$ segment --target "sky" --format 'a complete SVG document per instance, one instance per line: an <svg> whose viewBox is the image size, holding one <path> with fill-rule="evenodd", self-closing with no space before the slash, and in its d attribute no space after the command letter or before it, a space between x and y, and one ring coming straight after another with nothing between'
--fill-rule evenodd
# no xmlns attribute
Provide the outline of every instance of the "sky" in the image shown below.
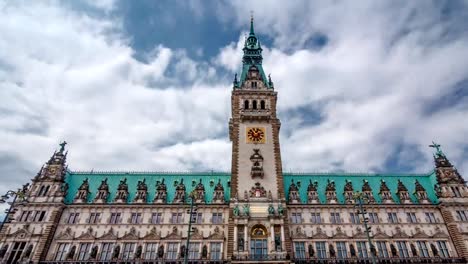
<svg viewBox="0 0 468 264"><path fill-rule="evenodd" d="M278 96L278 113L282 123L280 138L284 172L324 172L427 173L433 169L433 150L428 147L433 140L441 144L444 152L466 179L468 170L468 1L462 1L266 1L151 1L7 1L0 1L0 192L20 187L35 175L64 139L68 142L68 165L70 170L169 171L231 171L231 144L228 138L228 123L230 116L230 97L234 74L240 72L243 42L253 12L256 33L262 43L265 73L271 74Z"/></svg>

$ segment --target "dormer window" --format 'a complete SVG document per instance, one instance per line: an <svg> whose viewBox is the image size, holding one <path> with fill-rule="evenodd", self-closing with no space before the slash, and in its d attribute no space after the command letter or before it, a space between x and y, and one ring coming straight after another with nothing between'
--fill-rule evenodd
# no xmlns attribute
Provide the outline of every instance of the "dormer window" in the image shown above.
<svg viewBox="0 0 468 264"><path fill-rule="evenodd" d="M253 89L257 88L257 82L253 81L255 82L251 82L251 88L255 88ZM254 73L253 72L253 74L254 74Z"/></svg>

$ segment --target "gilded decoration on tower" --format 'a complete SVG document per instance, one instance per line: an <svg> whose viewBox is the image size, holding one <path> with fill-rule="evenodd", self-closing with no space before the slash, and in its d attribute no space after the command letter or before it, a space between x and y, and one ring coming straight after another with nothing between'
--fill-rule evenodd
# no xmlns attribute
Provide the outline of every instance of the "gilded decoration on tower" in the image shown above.
<svg viewBox="0 0 468 264"><path fill-rule="evenodd" d="M265 127L247 127L246 130L246 135L247 143L262 144L266 143L266 134Z"/></svg>

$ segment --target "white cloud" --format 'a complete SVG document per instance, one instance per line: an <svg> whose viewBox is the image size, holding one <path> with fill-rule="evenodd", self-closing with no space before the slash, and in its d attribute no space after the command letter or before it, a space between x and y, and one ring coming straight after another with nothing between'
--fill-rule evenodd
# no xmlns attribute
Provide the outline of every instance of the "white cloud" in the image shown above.
<svg viewBox="0 0 468 264"><path fill-rule="evenodd" d="M464 150L468 145L464 136L468 129L466 99L458 104L439 105L440 99L454 94L459 88L455 85L468 78L465 70L468 66L468 37L460 27L460 17L467 16L466 12L454 10L444 17L442 4L431 2L399 2L391 1L331 2L291 1L273 5L260 1L247 5L240 1L232 1L230 7L220 9L221 20L227 23L234 21L241 29L247 27L249 10L254 9L256 31L270 36L274 42L273 48L264 48L264 70L271 73L279 96L280 115L284 116L281 137L284 167L288 170L345 170L360 171L393 170L387 163L390 158L421 173L432 168L431 151L427 146L433 139L440 142L453 162L466 174L468 159ZM231 71L238 62L230 59L241 44L241 40L236 44L231 44L222 50L218 57L221 65ZM424 156L411 160L401 160L408 157L408 149L399 152L402 145L411 146ZM328 42L322 48L312 44L316 35L326 35ZM318 115L321 119L319 123L307 124L307 115ZM221 10L232 10L229 14ZM315 113L304 112L304 108Z"/></svg>
<svg viewBox="0 0 468 264"><path fill-rule="evenodd" d="M215 138L224 132L229 110L229 87L222 85L206 84L202 81L215 77L216 70L205 63L200 64L192 60L182 51L175 51L158 44L143 63L135 59L133 50L124 36L118 34L122 22L116 19L90 17L53 3L32 2L27 5L17 4L4 4L0 11L0 95L2 103L0 110L0 135L5 143L0 146L1 170L11 172L17 170L18 175L9 186L17 185L34 176L40 165L47 160L60 140L67 140L69 144L69 164L71 169L192 170L214 167L219 156L230 157L230 146L225 137ZM27 159L9 169L6 164L19 159ZM177 81L182 74L191 83L186 84ZM170 63L174 65L175 73L167 74ZM20 169L25 163L28 167L26 171ZM203 73L203 78L197 78Z"/></svg>

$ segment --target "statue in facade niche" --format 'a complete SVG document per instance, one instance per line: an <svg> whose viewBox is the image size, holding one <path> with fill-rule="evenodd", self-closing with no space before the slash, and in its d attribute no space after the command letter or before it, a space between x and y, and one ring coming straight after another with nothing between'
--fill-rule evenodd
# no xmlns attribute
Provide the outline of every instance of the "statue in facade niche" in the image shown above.
<svg viewBox="0 0 468 264"><path fill-rule="evenodd" d="M268 211L269 215L274 215L275 213L275 212L274 208L272 204L270 204L268 208Z"/></svg>
<svg viewBox="0 0 468 264"><path fill-rule="evenodd" d="M281 217L284 213L284 210L282 205L280 204L279 203L278 207L277 211L278 209L278 213Z"/></svg>
<svg viewBox="0 0 468 264"><path fill-rule="evenodd" d="M239 205L238 207L237 203L233 209L233 213L235 216L239 216L240 211L239 210Z"/></svg>
<svg viewBox="0 0 468 264"><path fill-rule="evenodd" d="M244 204L243 207L244 215L249 216L250 214L250 208L249 204Z"/></svg>

